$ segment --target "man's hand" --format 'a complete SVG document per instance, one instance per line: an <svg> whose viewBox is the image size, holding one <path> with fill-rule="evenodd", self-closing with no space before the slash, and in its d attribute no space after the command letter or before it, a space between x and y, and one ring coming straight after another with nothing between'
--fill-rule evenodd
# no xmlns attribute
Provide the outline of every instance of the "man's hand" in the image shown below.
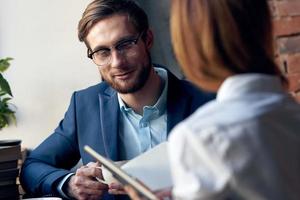
<svg viewBox="0 0 300 200"><path fill-rule="evenodd" d="M124 189L122 184L116 183L111 183L109 186L109 190L107 191L111 194L116 195L123 195L127 194Z"/></svg>
<svg viewBox="0 0 300 200"><path fill-rule="evenodd" d="M76 174L72 176L67 184L67 194L71 197L80 200L84 200L89 199L87 200L100 199L103 195L108 189L108 186L104 184L97 181L95 177L100 178L98 179L103 179L102 172L99 163L95 163L91 162L84 166L83 166L78 169L77 168Z"/></svg>

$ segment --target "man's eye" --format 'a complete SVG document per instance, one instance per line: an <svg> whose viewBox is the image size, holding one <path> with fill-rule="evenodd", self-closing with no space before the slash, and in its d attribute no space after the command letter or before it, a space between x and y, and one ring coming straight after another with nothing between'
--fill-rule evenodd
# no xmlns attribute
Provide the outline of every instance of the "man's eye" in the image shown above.
<svg viewBox="0 0 300 200"><path fill-rule="evenodd" d="M108 50L100 50L96 52L95 53L94 55L98 57L102 57L103 58L111 56L110 55L110 51Z"/></svg>
<svg viewBox="0 0 300 200"><path fill-rule="evenodd" d="M125 41L119 44L116 48L120 50L127 49L131 48L134 43L132 40L127 40L129 41Z"/></svg>

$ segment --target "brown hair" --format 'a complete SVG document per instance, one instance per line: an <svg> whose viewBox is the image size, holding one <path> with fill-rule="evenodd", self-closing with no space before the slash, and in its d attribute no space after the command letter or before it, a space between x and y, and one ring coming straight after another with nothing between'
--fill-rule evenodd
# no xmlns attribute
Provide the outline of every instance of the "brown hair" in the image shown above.
<svg viewBox="0 0 300 200"><path fill-rule="evenodd" d="M95 0L89 4L84 12L80 21L78 25L78 37L80 41L84 41L87 44L85 40L87 35L94 24L103 19L112 15L117 14L127 14L130 21L138 32L142 32L143 31L148 30L149 26L148 22L148 18L144 10L139 7L134 1L128 0Z"/></svg>
<svg viewBox="0 0 300 200"><path fill-rule="evenodd" d="M171 31L175 54L183 69L188 78L194 82L199 86L206 88L210 82L222 82L229 74L252 73L259 73L275 75L281 75L273 60L274 53L273 47L271 18L267 0L173 0L171 11Z"/></svg>

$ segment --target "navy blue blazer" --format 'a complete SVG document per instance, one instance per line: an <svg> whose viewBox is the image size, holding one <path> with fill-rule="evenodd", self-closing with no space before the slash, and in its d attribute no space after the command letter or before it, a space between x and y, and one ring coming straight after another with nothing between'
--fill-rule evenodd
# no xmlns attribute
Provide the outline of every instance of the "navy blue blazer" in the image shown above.
<svg viewBox="0 0 300 200"><path fill-rule="evenodd" d="M117 96L117 92L109 86L105 81L101 83L74 93L72 96L69 107L63 119L53 133L31 153L23 165L20 177L21 183L26 192L39 196L50 194L57 195L56 186L61 178L70 173L70 169L82 158L83 165L95 160L83 150L84 145L89 145L99 153L115 161L118 161L118 124L119 106ZM174 75L168 72L168 77L167 112L167 133L178 123L194 112L200 106L216 96L203 92L199 90L189 82L177 79Z"/></svg>

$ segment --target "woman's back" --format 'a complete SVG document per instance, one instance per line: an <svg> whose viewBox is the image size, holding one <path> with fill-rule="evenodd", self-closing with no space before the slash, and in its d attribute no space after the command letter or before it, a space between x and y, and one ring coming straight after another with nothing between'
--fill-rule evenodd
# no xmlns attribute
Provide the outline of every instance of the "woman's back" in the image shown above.
<svg viewBox="0 0 300 200"><path fill-rule="evenodd" d="M250 199L297 199L300 195L300 119L300 106L291 99L283 90L279 79L275 76L252 74L246 74L230 77L224 82L218 92L217 99L200 108L189 118L172 132L170 139L170 154L175 184L174 195L185 198L188 193L193 198L199 199L214 194L232 194ZM190 184L187 184L181 180L185 180Z"/></svg>

